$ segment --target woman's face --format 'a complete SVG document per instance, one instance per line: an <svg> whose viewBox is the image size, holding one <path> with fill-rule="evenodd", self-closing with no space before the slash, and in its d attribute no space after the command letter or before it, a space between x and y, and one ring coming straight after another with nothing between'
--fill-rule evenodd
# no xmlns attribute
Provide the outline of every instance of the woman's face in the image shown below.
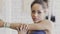
<svg viewBox="0 0 60 34"><path fill-rule="evenodd" d="M41 4L37 4L37 3L33 5L31 11L32 9L32 14L31 12L32 18L34 22L35 23L39 22L45 19L45 11L42 6Z"/></svg>

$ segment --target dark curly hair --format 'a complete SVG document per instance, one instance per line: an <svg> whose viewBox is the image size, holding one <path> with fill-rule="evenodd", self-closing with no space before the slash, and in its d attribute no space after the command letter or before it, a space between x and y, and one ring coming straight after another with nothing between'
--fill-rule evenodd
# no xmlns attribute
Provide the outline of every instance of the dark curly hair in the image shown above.
<svg viewBox="0 0 60 34"><path fill-rule="evenodd" d="M44 9L45 7L45 3L44 2L48 3L48 1L46 0L34 0L32 4L31 5L31 9L32 7L35 3L41 4L43 7Z"/></svg>

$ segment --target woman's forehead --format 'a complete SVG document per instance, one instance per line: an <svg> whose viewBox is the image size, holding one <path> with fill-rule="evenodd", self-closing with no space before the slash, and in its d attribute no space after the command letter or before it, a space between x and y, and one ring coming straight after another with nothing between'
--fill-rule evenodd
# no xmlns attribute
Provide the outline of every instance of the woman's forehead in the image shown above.
<svg viewBox="0 0 60 34"><path fill-rule="evenodd" d="M42 5L40 4L36 4L38 3L34 4L32 7L32 10L39 10L43 9Z"/></svg>

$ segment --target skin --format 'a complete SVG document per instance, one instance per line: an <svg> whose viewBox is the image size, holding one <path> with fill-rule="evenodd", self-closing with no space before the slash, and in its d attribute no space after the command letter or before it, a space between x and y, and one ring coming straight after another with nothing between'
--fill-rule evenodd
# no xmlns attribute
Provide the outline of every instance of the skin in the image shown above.
<svg viewBox="0 0 60 34"><path fill-rule="evenodd" d="M52 23L49 22L49 21L46 20L39 23L31 24L28 25L28 29L30 32L31 30L45 30L46 33L48 34L51 34L51 30L52 30ZM18 31L18 34L22 34L22 32L24 32L23 34L26 34L26 28L24 28L24 30L21 29L21 31L20 30L18 30L18 28L15 28L19 26L20 28L23 28L23 27L26 26L25 24L24 26L22 25L21 27L19 25L17 26L18 23L17 24L14 23L14 24L12 22L11 27L12 29L14 29ZM3 23L3 22L0 22L0 23ZM47 29L47 28L49 28ZM47 25L48 24L48 25ZM23 27L22 26L23 26ZM47 27L46 26L47 26ZM31 33L31 32L30 33ZM48 33L47 33L48 32Z"/></svg>
<svg viewBox="0 0 60 34"><path fill-rule="evenodd" d="M4 22L1 20L0 21L0 27L3 27L4 26Z"/></svg>
<svg viewBox="0 0 60 34"><path fill-rule="evenodd" d="M42 5L36 3L36 5L35 3L32 7L32 13L31 13L33 21L35 22L33 23L37 23L45 19L45 18L44 14L45 16L44 8L43 10Z"/></svg>
<svg viewBox="0 0 60 34"><path fill-rule="evenodd" d="M17 30L18 34L26 34L27 32L27 27L26 26L28 25L24 24L18 23L20 24L16 23L12 23L14 24L9 24L11 25L10 28Z"/></svg>

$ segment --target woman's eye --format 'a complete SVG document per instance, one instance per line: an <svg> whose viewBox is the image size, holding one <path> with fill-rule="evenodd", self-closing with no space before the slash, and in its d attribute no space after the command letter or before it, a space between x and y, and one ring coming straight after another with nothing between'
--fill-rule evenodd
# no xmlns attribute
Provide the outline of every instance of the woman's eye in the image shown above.
<svg viewBox="0 0 60 34"><path fill-rule="evenodd" d="M35 13L34 9L32 12L33 13Z"/></svg>
<svg viewBox="0 0 60 34"><path fill-rule="evenodd" d="M41 11L38 11L38 14L41 14Z"/></svg>

